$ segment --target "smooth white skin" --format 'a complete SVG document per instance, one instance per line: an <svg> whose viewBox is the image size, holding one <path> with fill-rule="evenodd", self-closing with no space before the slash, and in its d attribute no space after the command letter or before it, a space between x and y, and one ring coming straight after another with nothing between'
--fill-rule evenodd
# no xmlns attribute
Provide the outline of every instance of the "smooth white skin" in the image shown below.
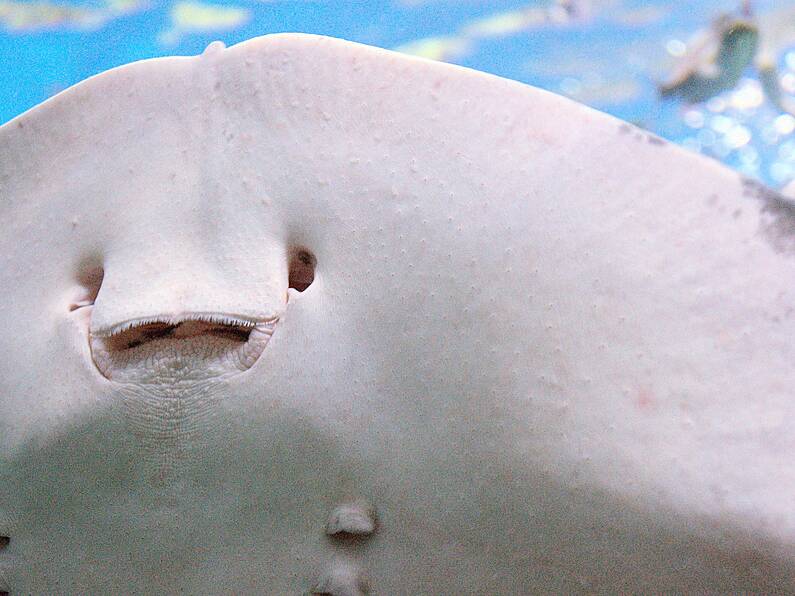
<svg viewBox="0 0 795 596"><path fill-rule="evenodd" d="M263 37L196 57L164 58L127 65L79 84L0 128L0 527L12 542L0 553L1 577L15 593L302 593L320 585L344 593L404 594L795 590L795 210L782 198L741 180L737 174L569 100L494 76L328 38L292 34ZM246 371L187 369L178 382L155 371L157 356L118 382L101 376L91 360L88 335L132 319L199 312L280 320L262 356ZM331 511L367 502L378 518L373 534L340 540L324 532ZM316 281L303 293L288 291L287 255L292 246L307 246L317 258ZM95 306L68 310L81 295L80 272L99 263L106 274Z"/></svg>

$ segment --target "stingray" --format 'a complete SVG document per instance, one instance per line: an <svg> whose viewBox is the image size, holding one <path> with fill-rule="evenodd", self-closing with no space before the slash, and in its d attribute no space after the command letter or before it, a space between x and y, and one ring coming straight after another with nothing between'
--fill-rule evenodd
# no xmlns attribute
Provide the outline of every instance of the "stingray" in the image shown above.
<svg viewBox="0 0 795 596"><path fill-rule="evenodd" d="M201 56L156 58L119 67L68 89L0 127L0 286L0 578L10 594L472 594L795 591L795 207L789 199L702 156L694 155L619 120L545 91L468 69L320 36L279 33L226 48L215 42Z"/></svg>

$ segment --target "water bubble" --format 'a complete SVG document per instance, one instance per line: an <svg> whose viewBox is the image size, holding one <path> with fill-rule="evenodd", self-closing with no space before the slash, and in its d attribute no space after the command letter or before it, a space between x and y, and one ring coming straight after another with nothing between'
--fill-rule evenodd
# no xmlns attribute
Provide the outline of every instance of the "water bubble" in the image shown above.
<svg viewBox="0 0 795 596"><path fill-rule="evenodd" d="M723 134L727 133L734 124L734 120L727 116L721 115L717 115L712 117L710 122L710 126L715 132Z"/></svg>
<svg viewBox="0 0 795 596"><path fill-rule="evenodd" d="M672 56L676 57L680 57L684 55L687 48L685 43L678 39L670 39L666 44L666 51Z"/></svg>
<svg viewBox="0 0 795 596"><path fill-rule="evenodd" d="M704 147L710 147L716 142L717 138L716 134L711 130L706 128L699 131L697 135L698 142Z"/></svg>
<svg viewBox="0 0 795 596"><path fill-rule="evenodd" d="M692 128L699 128L703 127L704 123L704 116L702 112L696 109L692 109L687 111L684 115L684 120L687 125Z"/></svg>
<svg viewBox="0 0 795 596"><path fill-rule="evenodd" d="M795 142L791 141L788 141L779 145L777 154L779 159L785 161L791 161L795 160Z"/></svg>
<svg viewBox="0 0 795 596"><path fill-rule="evenodd" d="M739 158L741 162L744 166L749 166L753 165L756 169L756 165L759 160L759 153L754 147L750 146L745 146L740 149L739 154Z"/></svg>
<svg viewBox="0 0 795 596"><path fill-rule="evenodd" d="M745 79L731 96L731 105L736 108L741 109L751 109L757 107L763 103L764 99L764 95L760 83L754 80Z"/></svg>
<svg viewBox="0 0 795 596"><path fill-rule="evenodd" d="M773 125L777 133L784 135L788 135L795 130L795 117L789 114L782 114L775 119Z"/></svg>
<svg viewBox="0 0 795 596"><path fill-rule="evenodd" d="M763 128L760 134L761 138L766 144L771 145L777 144L779 140L779 136L774 126L768 125Z"/></svg>
<svg viewBox="0 0 795 596"><path fill-rule="evenodd" d="M741 125L735 125L725 134L724 141L731 149L737 149L747 144L751 139L751 133L749 129Z"/></svg>
<svg viewBox="0 0 795 596"><path fill-rule="evenodd" d="M718 157L722 159L726 158L732 150L732 149L725 140L724 138L720 138L714 145L712 149L713 153Z"/></svg>
<svg viewBox="0 0 795 596"><path fill-rule="evenodd" d="M711 112L716 113L723 112L726 108L726 104L725 100L720 97L714 97L706 103L707 110Z"/></svg>
<svg viewBox="0 0 795 596"><path fill-rule="evenodd" d="M781 77L780 82L782 89L788 93L795 93L795 74L791 73L786 73Z"/></svg>

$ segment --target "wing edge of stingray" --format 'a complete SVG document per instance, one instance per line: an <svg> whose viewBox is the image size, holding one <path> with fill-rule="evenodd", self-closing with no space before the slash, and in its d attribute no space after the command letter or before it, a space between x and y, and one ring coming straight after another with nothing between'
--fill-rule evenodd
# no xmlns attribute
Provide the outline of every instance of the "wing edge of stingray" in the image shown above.
<svg viewBox="0 0 795 596"><path fill-rule="evenodd" d="M569 118L579 118L587 128L589 120L593 127L602 130L612 123L618 132L623 126L652 138L680 159L685 159L701 168L711 168L710 174L723 176L737 174L738 181L744 178L713 157L690 151L674 143L662 140L651 132L640 128L612 115L553 92L525 83L464 66L442 62L340 38L309 33L279 32L251 38L224 49L228 57L241 58L261 56L282 48L297 49L311 56L311 52L326 51L323 46L330 46L336 54L369 54L384 62L383 68L394 68L414 64L419 68L443 74L453 74L460 79L466 78L484 87L500 86L509 94L524 94L525 101L545 104L551 108L569 111ZM17 128L35 121L46 120L52 109L72 100L77 93L98 83L112 80L116 77L134 73L142 68L157 68L178 67L202 58L202 54L147 58L121 65L88 77L16 116L0 126L0 153L14 149L10 140L18 132ZM633 141L627 134L627 144ZM4 172L0 166L0 179Z"/></svg>

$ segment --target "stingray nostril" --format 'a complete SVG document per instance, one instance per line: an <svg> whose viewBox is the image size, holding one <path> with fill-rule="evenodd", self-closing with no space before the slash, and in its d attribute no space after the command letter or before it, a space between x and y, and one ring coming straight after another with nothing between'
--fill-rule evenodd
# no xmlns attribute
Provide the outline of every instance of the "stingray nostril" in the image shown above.
<svg viewBox="0 0 795 596"><path fill-rule="evenodd" d="M304 248L296 248L290 251L289 272L289 287L301 292L307 289L313 283L316 264L316 259L312 253Z"/></svg>
<svg viewBox="0 0 795 596"><path fill-rule="evenodd" d="M86 263L79 267L76 275L80 290L76 300L70 304L69 310L74 311L80 308L93 305L99 292L104 276L104 270L101 265L90 263Z"/></svg>

